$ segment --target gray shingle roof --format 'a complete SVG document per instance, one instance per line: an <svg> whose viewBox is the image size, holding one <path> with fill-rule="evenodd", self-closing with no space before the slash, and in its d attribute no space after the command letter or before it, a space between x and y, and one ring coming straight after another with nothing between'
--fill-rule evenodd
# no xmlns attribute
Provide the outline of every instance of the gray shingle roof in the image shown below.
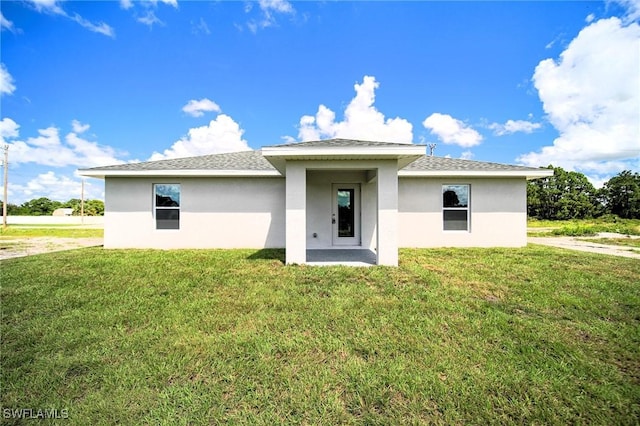
<svg viewBox="0 0 640 426"><path fill-rule="evenodd" d="M272 171L276 170L263 156L260 150L246 151L181 158L135 163L131 163L101 167L97 167L83 170L98 171L144 171L167 170L241 170Z"/></svg>
<svg viewBox="0 0 640 426"><path fill-rule="evenodd" d="M103 172L134 172L195 170L218 171L255 171L276 172L276 168L263 156L261 150L246 151L181 158L133 163L81 169L81 171ZM402 172L527 172L541 169L495 163L438 157L432 157L425 155L403 168ZM410 144L340 139L332 139L323 141L314 141L291 144L276 145L272 147L286 147L290 146L309 147L339 147L343 146L368 147L395 146L406 146Z"/></svg>
<svg viewBox="0 0 640 426"><path fill-rule="evenodd" d="M540 169L528 167L476 161L433 156L433 157L426 155L411 163L402 169L404 171L483 171L489 172L494 171L531 171Z"/></svg>

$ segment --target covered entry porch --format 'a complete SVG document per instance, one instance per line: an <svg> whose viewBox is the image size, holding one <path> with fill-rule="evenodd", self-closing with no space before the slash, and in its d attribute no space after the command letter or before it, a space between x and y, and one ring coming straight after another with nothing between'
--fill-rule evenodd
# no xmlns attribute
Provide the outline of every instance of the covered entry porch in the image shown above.
<svg viewBox="0 0 640 426"><path fill-rule="evenodd" d="M424 154L424 147L408 144L335 140L334 144L318 146L313 143L302 143L263 148L263 154L286 178L285 210L286 214L285 224L286 264L314 264L316 259L323 258L338 263L342 257L347 264L349 258L359 254L370 263L375 255L375 265L398 266L398 170Z"/></svg>
<svg viewBox="0 0 640 426"><path fill-rule="evenodd" d="M350 266L372 266L377 264L377 257L374 251L367 249L345 249L334 248L330 249L307 249L306 264L317 266L343 265Z"/></svg>

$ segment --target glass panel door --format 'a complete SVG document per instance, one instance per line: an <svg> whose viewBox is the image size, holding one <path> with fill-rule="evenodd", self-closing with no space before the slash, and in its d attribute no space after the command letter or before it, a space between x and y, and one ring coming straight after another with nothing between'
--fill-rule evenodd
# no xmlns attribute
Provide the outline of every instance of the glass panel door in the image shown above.
<svg viewBox="0 0 640 426"><path fill-rule="evenodd" d="M338 214L338 237L354 237L355 230L354 215L354 189L346 189L342 188L337 190Z"/></svg>
<svg viewBox="0 0 640 426"><path fill-rule="evenodd" d="M332 223L333 229L333 245L344 246L358 246L361 244L360 239L360 184L333 184L333 191Z"/></svg>

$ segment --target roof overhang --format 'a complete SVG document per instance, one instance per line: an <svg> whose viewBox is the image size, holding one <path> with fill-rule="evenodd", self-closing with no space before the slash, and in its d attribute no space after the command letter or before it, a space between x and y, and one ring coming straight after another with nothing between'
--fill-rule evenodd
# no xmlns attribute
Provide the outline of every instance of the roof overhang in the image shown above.
<svg viewBox="0 0 640 426"><path fill-rule="evenodd" d="M284 175L286 172L286 161L328 161L337 160L341 161L350 160L398 160L398 170L402 168L426 154L424 146L408 144L405 146L374 146L362 147L350 146L338 147L334 146L320 147L316 146L308 147L297 146L294 144L285 146L269 147L262 147L262 155L280 172Z"/></svg>
<svg viewBox="0 0 640 426"><path fill-rule="evenodd" d="M137 171L127 170L113 170L97 169L93 170L85 169L79 169L77 173L81 176L103 179L106 177L282 177L282 174L275 170L200 170L196 169L192 170L141 170Z"/></svg>
<svg viewBox="0 0 640 426"><path fill-rule="evenodd" d="M490 171L470 170L432 170L409 171L399 170L398 177L437 177L454 178L458 177L491 178L525 178L529 180L553 176L553 170L549 169L524 169L522 170L494 170Z"/></svg>

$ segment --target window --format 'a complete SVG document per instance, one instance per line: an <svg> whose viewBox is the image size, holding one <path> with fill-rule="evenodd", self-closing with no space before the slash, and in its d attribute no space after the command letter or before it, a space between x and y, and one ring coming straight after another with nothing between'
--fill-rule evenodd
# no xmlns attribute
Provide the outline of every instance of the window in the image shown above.
<svg viewBox="0 0 640 426"><path fill-rule="evenodd" d="M442 189L443 193L443 229L446 231L469 231L469 185L464 185L443 185Z"/></svg>
<svg viewBox="0 0 640 426"><path fill-rule="evenodd" d="M179 229L180 219L180 184L154 184L154 205L156 224L156 229Z"/></svg>

